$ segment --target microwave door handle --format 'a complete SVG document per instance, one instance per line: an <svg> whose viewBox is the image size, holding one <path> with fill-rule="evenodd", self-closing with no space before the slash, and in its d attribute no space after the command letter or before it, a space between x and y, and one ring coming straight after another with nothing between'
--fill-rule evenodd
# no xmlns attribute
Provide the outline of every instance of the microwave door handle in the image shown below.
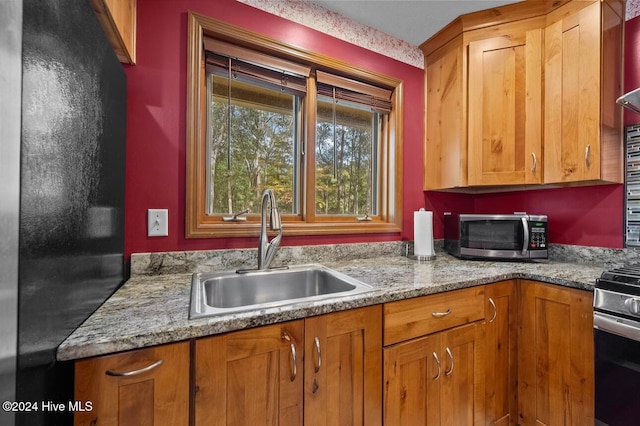
<svg viewBox="0 0 640 426"><path fill-rule="evenodd" d="M522 220L524 235L523 241L522 256L526 256L528 252L529 240L529 230L528 221L526 217L522 217L521 220Z"/></svg>

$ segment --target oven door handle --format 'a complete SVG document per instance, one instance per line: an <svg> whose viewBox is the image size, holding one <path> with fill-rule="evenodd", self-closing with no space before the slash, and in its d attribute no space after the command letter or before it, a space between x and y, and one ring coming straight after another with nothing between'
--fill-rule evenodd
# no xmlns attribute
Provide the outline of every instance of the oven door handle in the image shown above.
<svg viewBox="0 0 640 426"><path fill-rule="evenodd" d="M640 342L640 323L622 318L605 314L598 312L594 312L594 327L596 329Z"/></svg>

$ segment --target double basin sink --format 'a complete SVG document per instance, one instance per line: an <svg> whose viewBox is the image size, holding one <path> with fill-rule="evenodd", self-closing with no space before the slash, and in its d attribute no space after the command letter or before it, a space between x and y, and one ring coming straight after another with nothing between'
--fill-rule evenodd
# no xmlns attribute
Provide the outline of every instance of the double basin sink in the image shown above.
<svg viewBox="0 0 640 426"><path fill-rule="evenodd" d="M292 266L282 269L248 271L230 271L199 273L193 274L192 280L190 314L191 319L229 314L291 305L359 294L374 290L371 286L353 278L319 264Z"/></svg>

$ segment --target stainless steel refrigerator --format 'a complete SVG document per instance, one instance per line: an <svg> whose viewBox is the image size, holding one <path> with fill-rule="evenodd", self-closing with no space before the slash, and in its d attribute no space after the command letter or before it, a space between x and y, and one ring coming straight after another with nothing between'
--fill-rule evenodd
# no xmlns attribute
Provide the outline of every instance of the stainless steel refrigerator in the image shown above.
<svg viewBox="0 0 640 426"><path fill-rule="evenodd" d="M0 401L35 402L51 401L64 402L73 400L73 364L55 362L56 347L125 281L124 250L124 205L126 77L97 20L88 0L1 0L0 5ZM6 412L4 405L0 415L1 425L64 425L72 423L72 412Z"/></svg>

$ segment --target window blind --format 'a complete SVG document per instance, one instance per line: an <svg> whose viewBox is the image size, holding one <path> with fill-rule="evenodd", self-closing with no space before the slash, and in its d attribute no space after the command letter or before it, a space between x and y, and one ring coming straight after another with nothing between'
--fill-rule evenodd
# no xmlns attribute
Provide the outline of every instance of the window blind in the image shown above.
<svg viewBox="0 0 640 426"><path fill-rule="evenodd" d="M204 42L207 72L225 77L231 74L232 78L242 81L272 88L277 88L283 91L297 95L306 94L306 78L310 72L310 67L291 62L219 40L205 37Z"/></svg>
<svg viewBox="0 0 640 426"><path fill-rule="evenodd" d="M381 113L389 113L392 108L392 104L391 99L392 91L388 89L382 88L358 81L321 71L317 71L317 91L318 95L334 98L338 102L342 100L357 104L371 107L372 109Z"/></svg>

